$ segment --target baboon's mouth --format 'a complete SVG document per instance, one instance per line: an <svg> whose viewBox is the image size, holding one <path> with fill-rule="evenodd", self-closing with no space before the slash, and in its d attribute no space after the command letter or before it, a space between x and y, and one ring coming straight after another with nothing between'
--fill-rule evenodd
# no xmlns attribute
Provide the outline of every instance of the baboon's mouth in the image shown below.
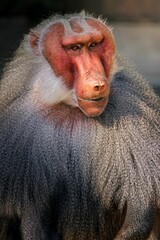
<svg viewBox="0 0 160 240"><path fill-rule="evenodd" d="M90 117L94 117L98 116L102 113L106 106L108 101L108 97L106 95L105 97L101 96L103 97L99 97L83 98L78 98L78 105L79 107L85 114L86 115Z"/></svg>
<svg viewBox="0 0 160 240"><path fill-rule="evenodd" d="M104 100L105 98L106 97L92 98L81 98L79 97L78 99L83 101L92 102L99 102Z"/></svg>

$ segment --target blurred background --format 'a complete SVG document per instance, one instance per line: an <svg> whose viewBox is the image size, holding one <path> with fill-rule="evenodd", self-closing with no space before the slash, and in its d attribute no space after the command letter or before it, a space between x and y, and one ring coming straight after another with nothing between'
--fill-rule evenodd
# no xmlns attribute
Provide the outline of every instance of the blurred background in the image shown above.
<svg viewBox="0 0 160 240"><path fill-rule="evenodd" d="M2 69L6 61L12 57L14 51L18 46L23 37L24 34L28 33L29 29L33 27L42 20L54 13L70 13L84 9L89 12L104 16L108 19L109 25L113 26L113 31L116 41L118 51L128 57L129 60L135 65L137 70L145 76L148 81L152 84L156 92L160 94L160 0L74 0L7 0L0 0L0 69L2 74Z"/></svg>

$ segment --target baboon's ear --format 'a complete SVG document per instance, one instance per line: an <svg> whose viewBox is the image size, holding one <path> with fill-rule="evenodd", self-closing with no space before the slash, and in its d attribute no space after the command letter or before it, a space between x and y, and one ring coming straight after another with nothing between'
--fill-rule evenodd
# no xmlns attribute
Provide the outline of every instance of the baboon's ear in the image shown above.
<svg viewBox="0 0 160 240"><path fill-rule="evenodd" d="M36 32L32 31L29 33L30 39L30 43L32 50L35 55L39 55L40 53L38 47L39 36Z"/></svg>

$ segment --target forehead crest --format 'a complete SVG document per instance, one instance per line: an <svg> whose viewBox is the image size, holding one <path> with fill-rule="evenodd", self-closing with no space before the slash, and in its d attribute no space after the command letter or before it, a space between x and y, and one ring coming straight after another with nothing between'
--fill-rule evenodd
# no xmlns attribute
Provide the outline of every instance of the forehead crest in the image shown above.
<svg viewBox="0 0 160 240"><path fill-rule="evenodd" d="M92 32L97 32L96 28L91 27L87 21L87 18L83 17L74 17L76 18L72 18L68 20L61 20L62 25L63 23L65 35L73 35L86 34ZM96 21L96 19L95 19L91 21Z"/></svg>

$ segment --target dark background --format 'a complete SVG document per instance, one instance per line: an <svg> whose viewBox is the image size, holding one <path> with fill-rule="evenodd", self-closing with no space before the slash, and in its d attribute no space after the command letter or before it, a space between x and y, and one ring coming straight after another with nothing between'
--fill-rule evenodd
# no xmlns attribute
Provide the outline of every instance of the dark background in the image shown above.
<svg viewBox="0 0 160 240"><path fill-rule="evenodd" d="M107 18L110 25L114 26L114 33L117 45L117 50L123 53L135 64L137 69L141 72L154 87L156 91L160 91L160 0L74 0L13 0L0 0L0 69L2 74L2 69L6 61L12 57L14 51L18 46L23 37L24 34L28 33L29 29L34 26L42 20L54 13L69 13L82 10L83 9L97 15L101 15Z"/></svg>

